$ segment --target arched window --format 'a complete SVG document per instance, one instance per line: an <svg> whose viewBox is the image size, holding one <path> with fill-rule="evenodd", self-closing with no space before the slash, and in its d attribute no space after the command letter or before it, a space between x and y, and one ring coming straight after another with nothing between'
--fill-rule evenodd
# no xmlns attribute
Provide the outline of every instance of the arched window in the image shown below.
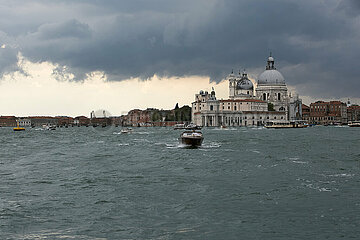
<svg viewBox="0 0 360 240"><path fill-rule="evenodd" d="M278 93L278 100L281 100L281 95L282 94Z"/></svg>
<svg viewBox="0 0 360 240"><path fill-rule="evenodd" d="M266 93L263 93L263 100L266 100Z"/></svg>
<svg viewBox="0 0 360 240"><path fill-rule="evenodd" d="M210 111L213 111L213 105L210 105Z"/></svg>

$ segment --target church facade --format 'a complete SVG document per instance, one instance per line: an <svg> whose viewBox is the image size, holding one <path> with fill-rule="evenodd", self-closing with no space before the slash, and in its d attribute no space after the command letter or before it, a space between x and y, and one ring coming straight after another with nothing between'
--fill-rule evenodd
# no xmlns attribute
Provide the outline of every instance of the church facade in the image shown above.
<svg viewBox="0 0 360 240"><path fill-rule="evenodd" d="M301 119L301 110L302 102L297 95L291 96L288 91L284 78L280 72L276 70L274 58L270 56L267 61L267 65L265 71L258 76L256 88L245 71L236 75L232 72L227 78L229 85L229 98L225 100L217 100L214 88L210 94L206 91L201 91L195 95L195 100L192 104L192 122L197 125L202 126L262 126L268 121L289 121Z"/></svg>

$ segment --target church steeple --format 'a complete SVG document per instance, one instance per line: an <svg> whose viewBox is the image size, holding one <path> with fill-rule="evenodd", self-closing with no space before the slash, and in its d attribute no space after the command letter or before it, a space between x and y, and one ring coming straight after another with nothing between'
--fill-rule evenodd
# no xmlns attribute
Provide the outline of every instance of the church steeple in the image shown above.
<svg viewBox="0 0 360 240"><path fill-rule="evenodd" d="M247 78L247 73L245 68L242 75L242 78Z"/></svg>

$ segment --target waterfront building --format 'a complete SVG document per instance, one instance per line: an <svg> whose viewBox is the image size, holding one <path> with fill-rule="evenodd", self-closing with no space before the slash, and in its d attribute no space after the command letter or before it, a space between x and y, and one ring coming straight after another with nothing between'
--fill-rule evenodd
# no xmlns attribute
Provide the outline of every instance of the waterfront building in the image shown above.
<svg viewBox="0 0 360 240"><path fill-rule="evenodd" d="M130 126L145 126L149 123L151 122L152 110L145 110L136 109L129 111L127 116L125 125Z"/></svg>
<svg viewBox="0 0 360 240"><path fill-rule="evenodd" d="M15 127L17 126L16 117L14 116L0 116L0 127Z"/></svg>
<svg viewBox="0 0 360 240"><path fill-rule="evenodd" d="M56 118L58 122L57 123L58 126L70 126L74 125L74 118L66 116L56 116L58 117L54 117Z"/></svg>
<svg viewBox="0 0 360 240"><path fill-rule="evenodd" d="M229 84L229 99L223 100L217 100L214 88L210 94L206 91L201 91L195 95L195 100L192 104L192 122L201 126L257 126L264 125L265 122L270 121L301 120L302 101L297 95L291 96L288 91L284 78L280 72L276 70L274 58L270 56L267 61L267 65L265 71L259 75L256 88L254 83L249 79L245 71L235 76L233 72L227 77Z"/></svg>
<svg viewBox="0 0 360 240"><path fill-rule="evenodd" d="M31 125L39 127L45 125L58 125L58 118L54 117L44 116L29 116L31 117L27 117L31 120Z"/></svg>
<svg viewBox="0 0 360 240"><path fill-rule="evenodd" d="M18 127L31 127L31 119L27 118L19 118L16 120L18 125L20 126Z"/></svg>
<svg viewBox="0 0 360 240"><path fill-rule="evenodd" d="M304 104L302 104L302 120L307 121L305 122L309 122L310 118L310 107Z"/></svg>
<svg viewBox="0 0 360 240"><path fill-rule="evenodd" d="M347 122L347 104L339 101L334 101L326 102L322 101L318 101L310 104L310 123L313 124L329 125L336 124L346 124Z"/></svg>
<svg viewBox="0 0 360 240"><path fill-rule="evenodd" d="M76 117L75 117L73 121L74 125L79 126L89 126L90 124L90 119L85 116L78 116Z"/></svg>
<svg viewBox="0 0 360 240"><path fill-rule="evenodd" d="M349 122L356 121L360 121L360 106L356 105L352 105L348 107L347 108L347 117Z"/></svg>

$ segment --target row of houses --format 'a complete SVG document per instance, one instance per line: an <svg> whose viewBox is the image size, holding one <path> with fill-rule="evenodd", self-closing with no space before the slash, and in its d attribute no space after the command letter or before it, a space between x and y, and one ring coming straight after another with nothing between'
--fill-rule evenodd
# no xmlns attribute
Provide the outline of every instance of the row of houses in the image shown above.
<svg viewBox="0 0 360 240"><path fill-rule="evenodd" d="M44 125L51 125L60 127L73 126L97 126L120 125L122 121L121 122L121 117L97 118L89 118L85 116L80 116L73 118L74 117L62 116L53 117L49 116L31 116L27 117L5 116L0 116L0 127L14 127L18 125L22 127L40 127Z"/></svg>
<svg viewBox="0 0 360 240"><path fill-rule="evenodd" d="M302 103L302 119L306 121L311 124L329 125L340 124L346 124L353 121L360 121L360 106L356 105L352 105L348 106L347 104L340 101L331 101L327 102L323 101L319 101L312 103L308 106Z"/></svg>
<svg viewBox="0 0 360 240"><path fill-rule="evenodd" d="M178 123L189 123L191 120L191 108L187 106L179 108L177 104L173 110L161 110L153 108L149 108L144 110L136 109L129 111L128 114L116 117L96 117L91 113L89 118L85 116L72 117L64 116L50 117L52 116L31 116L27 117L5 116L0 116L0 127L14 127L18 125L22 127L40 127L44 125L51 125L60 127L73 126L110 126L108 125L123 126L145 127L148 126L172 126Z"/></svg>
<svg viewBox="0 0 360 240"><path fill-rule="evenodd" d="M0 116L0 127L14 127L18 125L24 127L40 127L44 125L53 125L61 127L66 126L107 126L111 125L120 126L146 127L153 126L173 126L179 123L191 123L191 108L187 106L180 108L177 106L172 110L161 110L153 108L149 108L144 110L136 109L129 111L127 115L115 117L102 117L98 118L94 117L90 118L83 116L74 117L62 116L53 117L47 116L31 116L27 117L5 116ZM325 102L320 100L309 105L302 104L302 119L311 124L331 125L336 124L346 124L352 121L360 121L360 106L356 105L347 106L347 104L340 101L333 101ZM223 119L225 122L230 119Z"/></svg>

